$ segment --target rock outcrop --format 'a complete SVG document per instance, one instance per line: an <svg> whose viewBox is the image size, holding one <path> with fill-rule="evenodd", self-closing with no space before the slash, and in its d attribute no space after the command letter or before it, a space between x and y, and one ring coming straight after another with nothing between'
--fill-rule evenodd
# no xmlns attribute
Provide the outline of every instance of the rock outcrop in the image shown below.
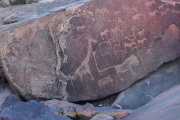
<svg viewBox="0 0 180 120"><path fill-rule="evenodd" d="M178 84L180 84L180 58L177 59L177 60L167 63L164 64L149 76L139 81L125 91L121 92L112 105L113 106L119 106L123 109L136 109L144 105L157 96L174 86Z"/></svg>
<svg viewBox="0 0 180 120"><path fill-rule="evenodd" d="M170 120L175 120L180 118L180 113L179 108L180 110L180 100L179 102L180 96L180 85L178 85L174 87L163 93L157 97L152 100L148 103L142 107L138 109L134 112L122 119L123 120L165 120L163 119Z"/></svg>
<svg viewBox="0 0 180 120"><path fill-rule="evenodd" d="M3 68L8 80L19 93L23 97L27 100L35 99L36 100L57 98L70 101L91 100L99 99L126 89L136 81L146 76L156 69L165 62L173 60L180 56L180 20L180 6L178 2L171 4L166 1L156 0L94 0L67 8L59 8L52 10L46 14L35 18L26 19L17 23L1 26L0 35L0 55L2 62Z"/></svg>

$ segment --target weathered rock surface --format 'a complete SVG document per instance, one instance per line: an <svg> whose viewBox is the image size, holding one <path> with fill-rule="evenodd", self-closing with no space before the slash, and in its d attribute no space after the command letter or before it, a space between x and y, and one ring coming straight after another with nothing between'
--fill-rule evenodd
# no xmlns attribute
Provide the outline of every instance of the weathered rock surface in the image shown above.
<svg viewBox="0 0 180 120"><path fill-rule="evenodd" d="M0 83L0 114L4 108L8 107L17 103L21 102L21 100L17 94L13 94L11 91L9 86L8 83L3 83L1 80Z"/></svg>
<svg viewBox="0 0 180 120"><path fill-rule="evenodd" d="M115 119L111 116L105 115L96 115L91 119L89 120L113 120Z"/></svg>
<svg viewBox="0 0 180 120"><path fill-rule="evenodd" d="M180 84L180 58L177 59L177 60L167 63L164 64L149 76L139 81L125 91L121 92L115 101L112 105L113 106L121 106L122 109L136 109L144 105L157 96L174 86L178 84Z"/></svg>
<svg viewBox="0 0 180 120"><path fill-rule="evenodd" d="M151 101L149 103L138 109L136 111L122 119L123 120L166 120L178 120L180 117L180 110L179 112L180 106L180 85L178 85L174 87L163 93Z"/></svg>
<svg viewBox="0 0 180 120"><path fill-rule="evenodd" d="M23 21L1 27L0 36L0 45L1 51L0 55L5 72L9 81L20 94L27 100L36 99L36 100L57 98L70 101L91 100L99 99L126 89L136 81L146 76L165 62L176 59L180 54L180 42L179 38L180 18L180 7L179 3L173 4L159 0L152 1L148 0L93 0L64 10L60 9L55 9L50 13L41 17Z"/></svg>
<svg viewBox="0 0 180 120"><path fill-rule="evenodd" d="M80 106L81 108L81 105L71 103L66 101L62 101L54 99L55 100L49 100L44 103L45 106L48 106L53 103L57 103L61 108L68 106L72 106L76 108L77 110Z"/></svg>
<svg viewBox="0 0 180 120"><path fill-rule="evenodd" d="M68 6L72 6L68 4L72 3L70 4L72 4L78 1L83 1L81 0L65 0L67 1L57 0L51 1L47 3L43 0L46 3L41 2L37 4L20 5L11 6L6 8L0 8L0 13L1 11L0 18L1 18L0 21L0 26L4 24L8 24L20 21L26 19L28 19L32 17L37 17L47 13L52 9L59 7L63 7L58 9L62 9Z"/></svg>
<svg viewBox="0 0 180 120"><path fill-rule="evenodd" d="M86 120L90 120L97 112L95 107L91 104L88 103L80 107L76 110L77 116L79 119Z"/></svg>
<svg viewBox="0 0 180 120"><path fill-rule="evenodd" d="M11 5L25 4L25 0L1 0L1 4L3 7L7 7Z"/></svg>
<svg viewBox="0 0 180 120"><path fill-rule="evenodd" d="M0 118L3 120L28 120L26 119L31 120L71 120L71 119L65 116L61 115L55 115L55 112L49 108L38 102L34 101L29 101L31 102L22 102L9 107L4 109L0 115Z"/></svg>

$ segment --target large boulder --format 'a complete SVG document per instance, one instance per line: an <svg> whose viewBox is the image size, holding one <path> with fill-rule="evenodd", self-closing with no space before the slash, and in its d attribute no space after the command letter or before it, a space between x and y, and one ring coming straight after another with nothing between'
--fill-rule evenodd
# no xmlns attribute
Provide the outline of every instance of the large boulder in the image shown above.
<svg viewBox="0 0 180 120"><path fill-rule="evenodd" d="M158 0L150 1L152 0L93 0L71 7L57 8L46 14L33 18L28 19L12 24L2 26L0 32L0 55L4 71L9 81L18 92L27 100L36 99L36 100L56 98L69 101L92 100L99 99L126 89L138 80L146 76L156 69L165 62L176 59L180 54L180 29L180 4L177 2L170 2Z"/></svg>
<svg viewBox="0 0 180 120"><path fill-rule="evenodd" d="M22 102L11 106L4 109L0 115L0 119L5 120L28 120L26 119L31 120L71 120L71 119L65 116L61 115L56 115L54 111L47 107L43 105L44 104L31 100L33 101L26 102Z"/></svg>
<svg viewBox="0 0 180 120"><path fill-rule="evenodd" d="M165 92L160 95L152 100L148 103L142 107L138 109L134 112L122 119L123 120L166 120L179 120L180 116L180 110L179 112L180 106L180 85L177 85Z"/></svg>
<svg viewBox="0 0 180 120"><path fill-rule="evenodd" d="M123 109L136 109L144 105L157 96L162 93L174 86L178 84L180 84L180 58L177 59L177 60L167 63L164 64L149 76L139 81L125 91L121 92L112 105L113 107L118 106L119 106Z"/></svg>

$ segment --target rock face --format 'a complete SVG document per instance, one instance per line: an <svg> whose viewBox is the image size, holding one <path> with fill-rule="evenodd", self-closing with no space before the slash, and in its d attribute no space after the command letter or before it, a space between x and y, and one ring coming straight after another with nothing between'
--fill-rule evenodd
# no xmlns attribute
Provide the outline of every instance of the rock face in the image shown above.
<svg viewBox="0 0 180 120"><path fill-rule="evenodd" d="M180 96L180 85L178 85L174 87L163 93L154 99L144 106L138 109L134 112L122 119L123 120L165 120L163 119L170 120L175 120L180 118L180 110L179 112L180 106L180 100L179 102Z"/></svg>
<svg viewBox="0 0 180 120"><path fill-rule="evenodd" d="M180 42L179 38L180 18L180 6L178 2L172 4L158 0L151 1L147 0L94 0L62 10L62 8L51 10L51 12L38 18L34 18L30 20L26 20L13 24L2 26L0 32L0 55L3 67L9 81L20 94L23 97L28 100L34 99L38 100L45 99L57 98L70 101L91 100L99 99L126 89L136 81L146 76L165 62L176 59L180 54Z"/></svg>
<svg viewBox="0 0 180 120"><path fill-rule="evenodd" d="M115 101L112 105L113 106L121 106L122 109L136 109L144 105L157 96L162 93L174 86L178 84L180 84L180 58L177 59L177 60L167 63L166 63L159 68L157 70L147 77L138 82L131 87L124 91L120 93L116 100Z"/></svg>
<svg viewBox="0 0 180 120"><path fill-rule="evenodd" d="M55 115L55 112L49 108L38 102L34 101L29 101L31 102L22 102L9 107L4 109L2 113L0 114L0 118L4 120L27 120L27 117L30 120L46 120L44 119L49 120L71 120L70 118L60 115Z"/></svg>

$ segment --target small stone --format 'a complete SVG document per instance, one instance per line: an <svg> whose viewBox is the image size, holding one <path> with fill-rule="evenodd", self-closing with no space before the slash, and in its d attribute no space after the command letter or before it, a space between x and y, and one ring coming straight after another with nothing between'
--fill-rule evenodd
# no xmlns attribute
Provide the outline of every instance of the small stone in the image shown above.
<svg viewBox="0 0 180 120"><path fill-rule="evenodd" d="M68 118L75 119L76 117L76 108L73 106L66 106L62 108L65 116L70 117Z"/></svg>
<svg viewBox="0 0 180 120"><path fill-rule="evenodd" d="M116 117L116 120L121 120L121 119L129 114L129 112L122 110L118 110L112 115L115 119Z"/></svg>
<svg viewBox="0 0 180 120"><path fill-rule="evenodd" d="M78 108L76 111L78 118L85 120L90 120L97 112L95 107L91 104L88 103Z"/></svg>
<svg viewBox="0 0 180 120"><path fill-rule="evenodd" d="M105 115L96 115L91 119L89 120L113 120L115 119L111 116Z"/></svg>

